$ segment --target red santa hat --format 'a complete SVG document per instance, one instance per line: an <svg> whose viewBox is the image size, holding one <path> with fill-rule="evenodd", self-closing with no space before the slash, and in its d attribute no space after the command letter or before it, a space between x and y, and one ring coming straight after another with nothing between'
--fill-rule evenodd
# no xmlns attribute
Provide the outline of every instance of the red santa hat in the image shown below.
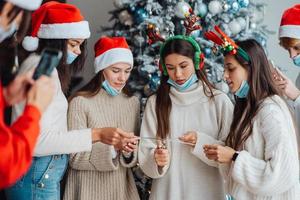
<svg viewBox="0 0 300 200"><path fill-rule="evenodd" d="M287 37L291 38L300 39L300 4L297 4L290 8L285 11L282 16L279 31L279 38L283 37Z"/></svg>
<svg viewBox="0 0 300 200"><path fill-rule="evenodd" d="M36 10L41 4L42 0L6 0L6 1L11 3L20 8L22 8L26 10L31 10L29 11Z"/></svg>
<svg viewBox="0 0 300 200"><path fill-rule="evenodd" d="M95 73L97 73L102 70L114 64L122 62L130 64L131 68L133 65L133 56L131 51L124 37L101 37L96 43L94 47L95 53L95 59L94 63L95 67Z"/></svg>
<svg viewBox="0 0 300 200"><path fill-rule="evenodd" d="M32 20L31 31L30 36L25 37L22 44L25 49L29 51L33 51L37 49L39 41L38 38L49 39L70 39L74 38L79 39L85 39L90 37L89 22L85 21L79 10L76 6L70 4L51 1L42 5L41 7L32 14Z"/></svg>

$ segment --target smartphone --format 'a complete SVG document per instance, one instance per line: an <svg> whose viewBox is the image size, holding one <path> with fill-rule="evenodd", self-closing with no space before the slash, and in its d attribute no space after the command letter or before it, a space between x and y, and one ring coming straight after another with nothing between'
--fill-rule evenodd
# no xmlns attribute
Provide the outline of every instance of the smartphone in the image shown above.
<svg viewBox="0 0 300 200"><path fill-rule="evenodd" d="M33 75L33 79L36 80L42 75L45 75L50 76L54 69L55 68L57 67L62 57L62 51L61 51L57 49L50 48L46 48L44 49L43 49L41 54L41 58L35 70Z"/></svg>

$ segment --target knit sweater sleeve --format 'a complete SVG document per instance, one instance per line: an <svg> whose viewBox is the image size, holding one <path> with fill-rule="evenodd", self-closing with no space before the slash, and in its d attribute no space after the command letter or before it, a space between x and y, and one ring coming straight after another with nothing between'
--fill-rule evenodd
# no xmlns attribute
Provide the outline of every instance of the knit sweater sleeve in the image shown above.
<svg viewBox="0 0 300 200"><path fill-rule="evenodd" d="M43 114L40 122L41 126L40 133L35 149L34 156L45 156L59 154L67 154L75 152L84 151L88 151L92 148L91 137L91 129L74 130L70 132L67 131L66 108L62 113L60 109L63 105L67 106L66 99L61 90L60 82L56 68L51 75L54 81L55 85L55 92L52 100L50 104ZM35 54L31 54L22 64L18 73L25 73L31 70L37 66L41 56ZM23 113L25 102L20 103L20 104L13 106L12 113L12 121L14 121ZM58 126L57 121L62 122Z"/></svg>
<svg viewBox="0 0 300 200"><path fill-rule="evenodd" d="M242 151L233 164L232 177L236 182L244 186L248 190L259 195L276 195L285 192L296 184L299 178L299 166L297 152L297 146L295 140L295 132L287 109L286 107L285 113L278 105L270 104L265 106L259 111L257 120L259 120L259 130L263 136L265 142L264 159L259 159L253 156L248 151Z"/></svg>
<svg viewBox="0 0 300 200"><path fill-rule="evenodd" d="M157 146L156 141L154 140L146 139L142 139L139 144L138 159L141 168L144 173L148 176L152 178L160 178L164 176L168 169L169 168L169 164L166 166L162 168L158 167L154 158L154 152ZM140 136L143 138L156 138L157 122L155 110L155 96L151 96L148 100L144 113L144 114L141 127Z"/></svg>
<svg viewBox="0 0 300 200"><path fill-rule="evenodd" d="M112 160L112 155L111 151L113 147L102 143L98 142L92 145L92 149L90 152L86 152L71 154L69 162L70 166L74 169L81 170L89 170L106 171L110 171L118 169L118 163L117 161L118 157ZM88 108L83 97L75 97L70 103L68 114L68 125L70 130L75 129L80 129L87 128L88 118L87 116Z"/></svg>
<svg viewBox="0 0 300 200"><path fill-rule="evenodd" d="M137 164L138 160L138 155L137 153L138 149L137 149L132 153L131 157L127 158L126 157L123 153L121 153L120 160L121 165L128 168L134 167ZM133 105L134 110L132 111L136 114L135 117L135 124L134 133L135 135L139 135L140 121L140 104L138 98L134 97L131 98L133 98L133 102L134 106Z"/></svg>
<svg viewBox="0 0 300 200"><path fill-rule="evenodd" d="M209 165L215 167L219 167L219 164L216 162L208 159L204 153L203 148L204 144L219 144L223 145L226 138L229 132L232 119L233 109L233 105L229 98L225 94L221 93L215 96L215 98L214 102L216 107L216 111L218 127L218 134L217 138L212 137L211 134L202 132L197 132L197 141L192 153L204 162Z"/></svg>

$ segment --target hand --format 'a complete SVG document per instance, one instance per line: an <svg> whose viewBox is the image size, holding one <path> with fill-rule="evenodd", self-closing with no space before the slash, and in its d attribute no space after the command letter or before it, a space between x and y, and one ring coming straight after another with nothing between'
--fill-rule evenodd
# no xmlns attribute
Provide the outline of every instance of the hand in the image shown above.
<svg viewBox="0 0 300 200"><path fill-rule="evenodd" d="M34 82L34 83L30 88L27 94L27 105L31 105L35 106L39 109L41 113L43 113L51 102L54 94L55 88L54 83L52 79L46 76L41 76L38 80Z"/></svg>
<svg viewBox="0 0 300 200"><path fill-rule="evenodd" d="M197 141L197 133L192 131L190 131L186 133L180 137L179 136L179 140L183 141L184 142L188 143L192 146L196 146L195 145Z"/></svg>
<svg viewBox="0 0 300 200"><path fill-rule="evenodd" d="M165 149L157 147L154 152L154 158L156 163L159 167L163 167L167 165L169 162L169 153L167 149Z"/></svg>
<svg viewBox="0 0 300 200"><path fill-rule="evenodd" d="M300 91L299 90L291 80L286 76L278 69L276 67L276 72L273 73L273 77L275 82L275 84L286 96L292 100L294 100L300 95Z"/></svg>
<svg viewBox="0 0 300 200"><path fill-rule="evenodd" d="M135 136L134 133L128 133L130 134L129 137L125 138L127 137L123 138L122 144L123 144L122 150L125 152L123 153L130 153L137 149L138 139L139 138Z"/></svg>
<svg viewBox="0 0 300 200"><path fill-rule="evenodd" d="M211 144L213 145L204 145L203 150L204 148L204 154L205 152L206 156L208 159L216 161L220 163L230 163L232 160L233 155L236 151L233 149L227 146L224 146L216 144Z"/></svg>
<svg viewBox="0 0 300 200"><path fill-rule="evenodd" d="M28 73L20 75L17 75L15 78L8 86L3 88L3 93L6 104L10 106L14 105L26 99L26 94L27 96L28 89L34 82L35 81L31 78L32 76L32 72L28 72Z"/></svg>

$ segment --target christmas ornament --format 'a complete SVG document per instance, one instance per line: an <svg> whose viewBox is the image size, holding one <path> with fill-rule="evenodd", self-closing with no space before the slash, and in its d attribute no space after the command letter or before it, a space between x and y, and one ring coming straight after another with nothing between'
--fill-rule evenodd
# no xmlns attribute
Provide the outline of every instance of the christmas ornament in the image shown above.
<svg viewBox="0 0 300 200"><path fill-rule="evenodd" d="M237 21L240 25L242 30L246 28L247 23L245 18L241 17L239 17L236 19Z"/></svg>
<svg viewBox="0 0 300 200"><path fill-rule="evenodd" d="M120 23L126 26L132 26L133 22L133 21L132 17L127 10L124 10L120 12L118 16Z"/></svg>
<svg viewBox="0 0 300 200"><path fill-rule="evenodd" d="M154 24L148 24L147 28L148 42L150 45L158 41L165 41L165 39L161 37L159 30Z"/></svg>
<svg viewBox="0 0 300 200"><path fill-rule="evenodd" d="M210 2L208 6L208 9L209 11L213 16L218 14L222 12L223 9L222 6L221 2L216 0L214 0Z"/></svg>
<svg viewBox="0 0 300 200"><path fill-rule="evenodd" d="M208 47L205 47L204 50L205 57L209 57L208 58L212 55L212 49Z"/></svg>
<svg viewBox="0 0 300 200"><path fill-rule="evenodd" d="M250 23L250 28L252 29L256 29L257 28L257 24L253 22L254 23Z"/></svg>
<svg viewBox="0 0 300 200"><path fill-rule="evenodd" d="M230 30L233 35L235 35L239 33L242 29L241 25L235 20L231 21L228 25Z"/></svg>
<svg viewBox="0 0 300 200"><path fill-rule="evenodd" d="M249 0L238 0L239 6L243 8L244 8L248 7L249 3Z"/></svg>
<svg viewBox="0 0 300 200"><path fill-rule="evenodd" d="M189 14L189 11L191 8L189 4L183 1L180 1L180 3L179 1L175 7L175 11L174 9L175 15L179 18L184 19L186 16L187 15Z"/></svg>
<svg viewBox="0 0 300 200"><path fill-rule="evenodd" d="M147 17L148 19L148 14L146 10L144 8L140 7L138 9L137 7L134 11L134 19L137 24L139 24L143 22Z"/></svg>
<svg viewBox="0 0 300 200"><path fill-rule="evenodd" d="M230 12L233 13L237 13L239 11L240 7L241 6L237 3L239 2L233 2L231 5L231 7Z"/></svg>
<svg viewBox="0 0 300 200"><path fill-rule="evenodd" d="M228 10L232 7L228 4L226 3L225 2L222 6L224 12L230 11Z"/></svg>
<svg viewBox="0 0 300 200"><path fill-rule="evenodd" d="M207 5L203 3L199 3L201 4L197 4L194 9L195 14L203 18L204 17L205 17L208 11Z"/></svg>

